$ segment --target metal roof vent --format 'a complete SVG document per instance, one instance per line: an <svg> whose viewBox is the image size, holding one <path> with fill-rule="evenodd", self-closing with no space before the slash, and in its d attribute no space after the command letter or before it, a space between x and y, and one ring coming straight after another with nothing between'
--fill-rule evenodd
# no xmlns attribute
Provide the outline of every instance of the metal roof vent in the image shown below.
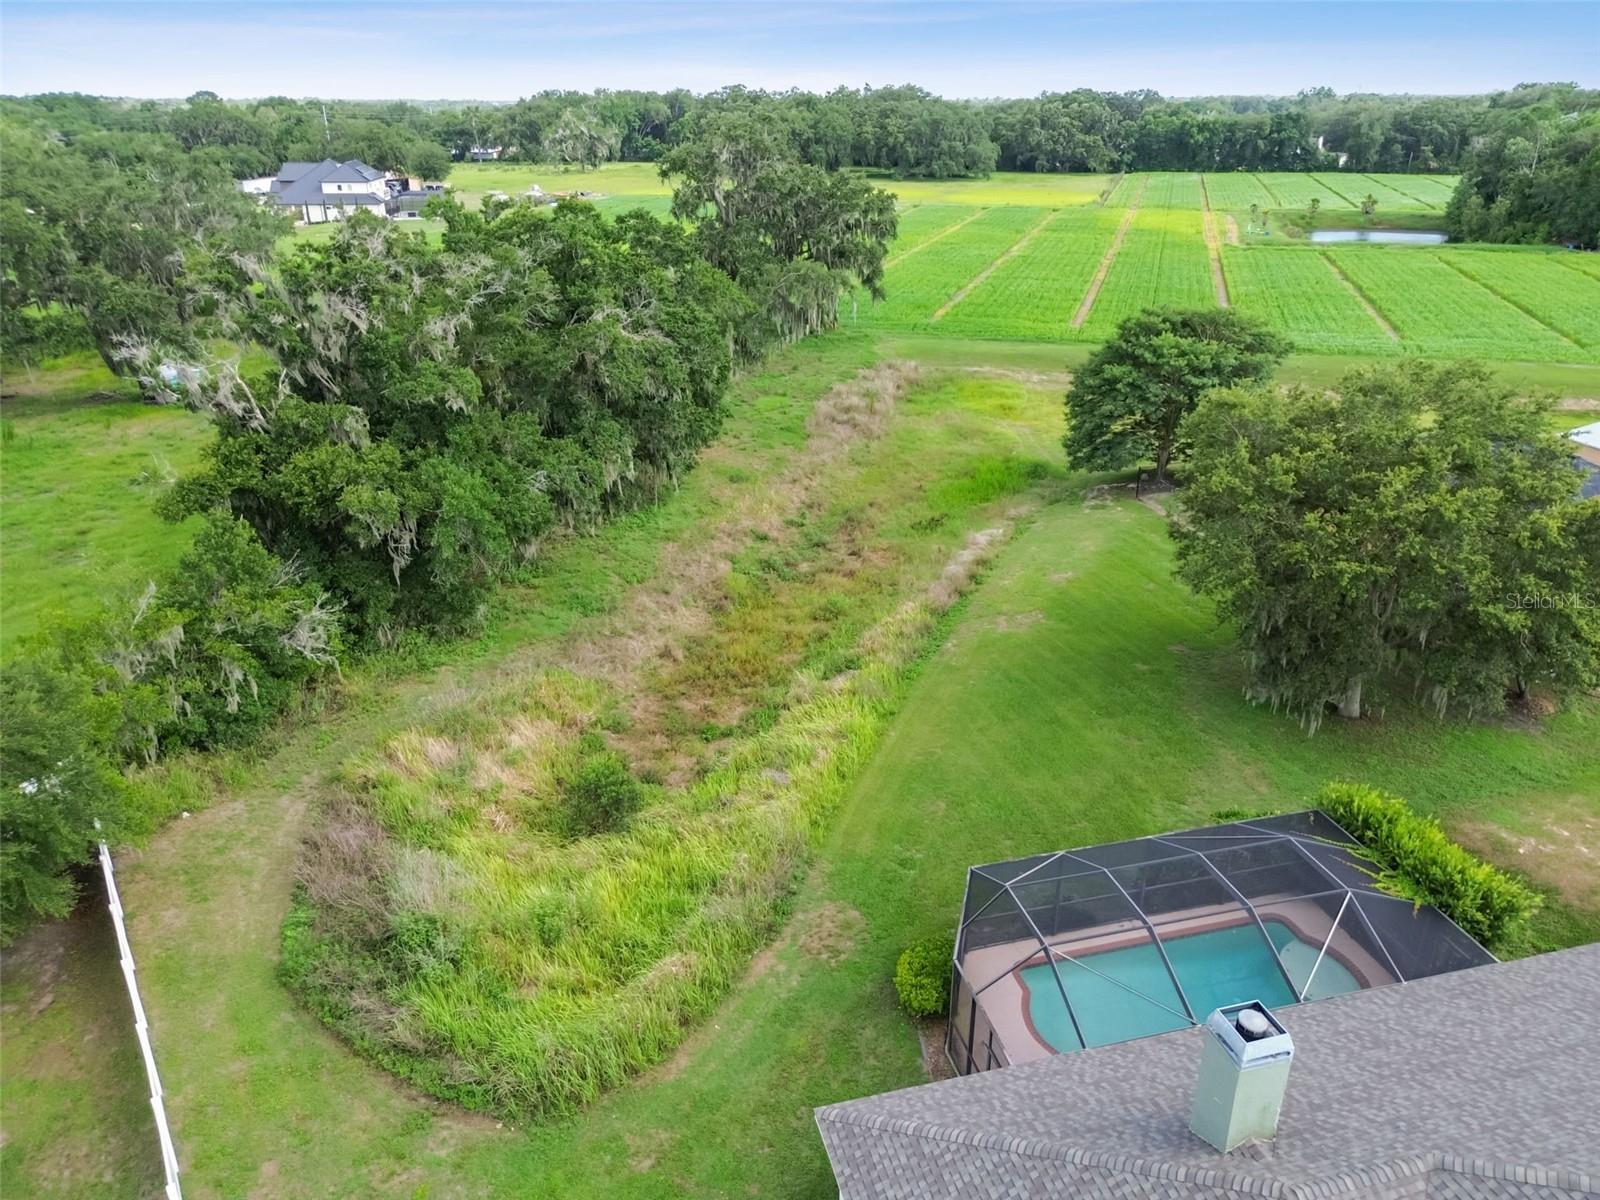
<svg viewBox="0 0 1600 1200"><path fill-rule="evenodd" d="M1190 1130L1224 1153L1254 1139L1270 1139L1275 1133L1293 1056L1293 1042L1288 1032L1271 1011L1258 1001L1215 1009L1205 1021L1201 1060L1191 1113Z"/></svg>

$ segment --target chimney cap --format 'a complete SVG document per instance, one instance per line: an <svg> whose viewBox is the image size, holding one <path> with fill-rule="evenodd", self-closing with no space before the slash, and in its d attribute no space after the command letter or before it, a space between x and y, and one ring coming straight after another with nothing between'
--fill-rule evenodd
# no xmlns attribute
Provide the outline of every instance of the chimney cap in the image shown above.
<svg viewBox="0 0 1600 1200"><path fill-rule="evenodd" d="M1293 1041L1287 1030L1273 1013L1258 1000L1215 1009L1207 1019L1204 1026L1241 1070L1289 1061L1293 1056Z"/></svg>

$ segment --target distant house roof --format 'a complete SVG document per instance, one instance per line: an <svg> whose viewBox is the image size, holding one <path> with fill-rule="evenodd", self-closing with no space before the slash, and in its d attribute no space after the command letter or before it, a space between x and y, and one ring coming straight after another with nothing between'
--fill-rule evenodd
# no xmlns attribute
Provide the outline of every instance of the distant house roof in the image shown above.
<svg viewBox="0 0 1600 1200"><path fill-rule="evenodd" d="M334 170L321 177L324 182L372 182L382 178L384 173L358 160L351 160L337 164Z"/></svg>
<svg viewBox="0 0 1600 1200"><path fill-rule="evenodd" d="M325 196L321 189L324 182L372 182L383 177L383 173L355 159L340 163L330 158L318 163L285 163L271 186L271 193L278 203L289 206L326 203L368 205L383 205L385 198L357 192Z"/></svg>
<svg viewBox="0 0 1600 1200"><path fill-rule="evenodd" d="M1294 1038L1295 1056L1276 1138L1220 1154L1188 1130L1189 1109L1204 1030L1193 1028L820 1108L815 1115L843 1200L957 1199L1121 1200L1573 1200L1600 1187L1600 1106L1593 1101L1600 1074L1600 944L1318 1000L1282 1014Z"/></svg>
<svg viewBox="0 0 1600 1200"><path fill-rule="evenodd" d="M276 177L283 182L292 182L322 164L310 162L284 162ZM333 161L324 159L324 163Z"/></svg>

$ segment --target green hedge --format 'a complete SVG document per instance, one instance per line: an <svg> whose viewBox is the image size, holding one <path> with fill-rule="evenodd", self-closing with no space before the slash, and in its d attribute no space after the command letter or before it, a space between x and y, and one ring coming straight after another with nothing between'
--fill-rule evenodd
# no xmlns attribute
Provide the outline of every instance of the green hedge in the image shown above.
<svg viewBox="0 0 1600 1200"><path fill-rule="evenodd" d="M1484 862L1448 838L1436 819L1414 813L1404 800L1360 784L1328 784L1314 803L1363 844L1368 858L1378 867L1380 884L1399 896L1438 907L1472 936L1490 947L1507 943L1539 907L1540 897L1516 878Z"/></svg>
<svg viewBox="0 0 1600 1200"><path fill-rule="evenodd" d="M954 948L953 938L946 933L922 938L908 945L898 959L895 972L895 986L901 1005L914 1017L928 1017L946 1014L948 1010Z"/></svg>

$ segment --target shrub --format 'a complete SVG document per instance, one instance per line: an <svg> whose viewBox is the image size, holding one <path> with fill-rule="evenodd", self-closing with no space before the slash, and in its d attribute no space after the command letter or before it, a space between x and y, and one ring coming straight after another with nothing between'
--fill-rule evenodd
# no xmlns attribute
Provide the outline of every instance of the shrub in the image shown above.
<svg viewBox="0 0 1600 1200"><path fill-rule="evenodd" d="M563 787L563 820L568 832L575 836L586 836L613 831L623 825L642 804L642 789L623 760L615 752L604 750L585 757Z"/></svg>
<svg viewBox="0 0 1600 1200"><path fill-rule="evenodd" d="M0 944L7 942L35 915L63 916L70 911L77 892L65 868L84 859L96 837L95 821L102 820L110 832L122 803L123 780L104 751L118 718L114 700L95 694L87 678L24 659L0 677L0 853Z"/></svg>
<svg viewBox="0 0 1600 1200"><path fill-rule="evenodd" d="M1540 905L1539 896L1517 879L1482 861L1449 839L1435 818L1415 814L1403 800L1366 786L1340 783L1328 785L1315 800L1318 806L1364 845L1366 855L1379 869L1379 883L1399 896L1438 907L1471 935L1487 945L1504 944L1518 932Z"/></svg>
<svg viewBox="0 0 1600 1200"><path fill-rule="evenodd" d="M177 567L128 604L108 604L92 616L53 627L24 643L21 654L0 673L0 706L5 736L0 765L0 937L11 937L32 915L65 915L76 893L64 871L87 857L98 818L109 841L146 832L158 821L157 803L151 789L130 784L120 771L179 747L209 748L249 742L298 695L305 681L334 665L341 645L338 617L322 592L268 552L245 522L213 514Z"/></svg>
<svg viewBox="0 0 1600 1200"><path fill-rule="evenodd" d="M954 947L953 937L947 934L936 934L923 937L907 946L897 961L894 980L899 1002L913 1017L928 1017L943 1015L948 1011Z"/></svg>

